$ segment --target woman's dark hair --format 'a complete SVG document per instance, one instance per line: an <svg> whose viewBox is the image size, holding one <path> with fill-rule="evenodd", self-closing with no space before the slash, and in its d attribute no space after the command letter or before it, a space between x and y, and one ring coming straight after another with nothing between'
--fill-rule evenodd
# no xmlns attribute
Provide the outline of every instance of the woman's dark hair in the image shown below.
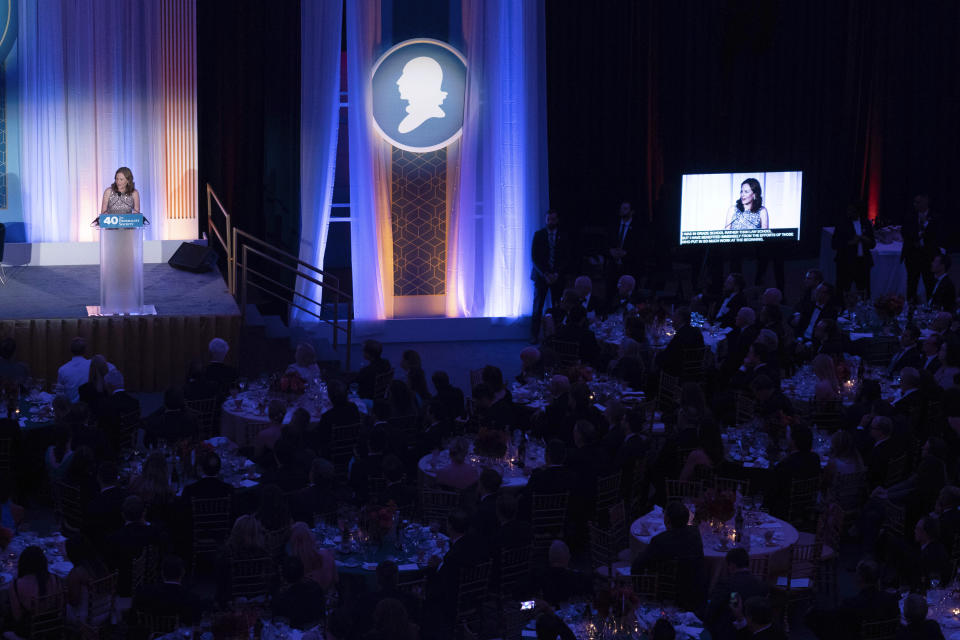
<svg viewBox="0 0 960 640"><path fill-rule="evenodd" d="M115 174L121 174L127 179L127 184L124 194L131 194L135 190L135 186L131 170L126 167L120 167L115 172ZM112 182L111 187L112 191L118 194L119 192L116 182Z"/></svg>
<svg viewBox="0 0 960 640"><path fill-rule="evenodd" d="M759 211L762 206L762 190L759 182L754 178L748 178L741 183L741 187L745 184L749 186L754 195L754 199L751 205L751 211L754 212ZM736 202L736 207L738 211L743 212L744 208L742 201L738 198Z"/></svg>
<svg viewBox="0 0 960 640"><path fill-rule="evenodd" d="M406 609L400 601L394 598L385 598L378 603L373 614L374 629L380 638L396 638L400 640L405 640L413 637L413 634Z"/></svg>
<svg viewBox="0 0 960 640"><path fill-rule="evenodd" d="M32 574L35 577L38 585L38 592L40 596L46 595L46 589L49 576L47 559L43 551L39 546L31 545L24 549L19 558L18 563L18 578L22 578Z"/></svg>

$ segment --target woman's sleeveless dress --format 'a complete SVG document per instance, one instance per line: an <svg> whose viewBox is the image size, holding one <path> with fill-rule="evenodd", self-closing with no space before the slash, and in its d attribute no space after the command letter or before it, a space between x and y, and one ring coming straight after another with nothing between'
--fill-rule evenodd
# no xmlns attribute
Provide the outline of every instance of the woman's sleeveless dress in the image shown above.
<svg viewBox="0 0 960 640"><path fill-rule="evenodd" d="M118 213L120 214L133 213L134 209L134 203L133 196L129 194L121 194L111 190L108 201L107 209L107 213Z"/></svg>
<svg viewBox="0 0 960 640"><path fill-rule="evenodd" d="M756 229L761 228L762 222L760 212L746 211L741 211L734 209L733 217L729 228L737 230Z"/></svg>

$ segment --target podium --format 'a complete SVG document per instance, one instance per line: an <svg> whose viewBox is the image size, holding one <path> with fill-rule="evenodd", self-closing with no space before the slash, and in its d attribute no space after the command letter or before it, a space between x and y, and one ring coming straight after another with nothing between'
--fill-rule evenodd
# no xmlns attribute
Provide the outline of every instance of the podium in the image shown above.
<svg viewBox="0 0 960 640"><path fill-rule="evenodd" d="M100 215L98 219L100 234L100 306L87 306L88 316L139 315L157 315L152 305L143 305L143 236L144 216L140 214L125 214L107 213Z"/></svg>

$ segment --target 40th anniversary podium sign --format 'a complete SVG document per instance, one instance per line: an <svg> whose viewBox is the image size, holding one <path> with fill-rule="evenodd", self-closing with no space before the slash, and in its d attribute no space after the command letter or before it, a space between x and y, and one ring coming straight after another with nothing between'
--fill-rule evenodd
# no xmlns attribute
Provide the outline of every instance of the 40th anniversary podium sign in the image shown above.
<svg viewBox="0 0 960 640"><path fill-rule="evenodd" d="M100 232L100 305L87 307L88 316L142 315L157 315L155 306L143 304L143 229L147 219L140 213L105 213L98 217L96 226Z"/></svg>

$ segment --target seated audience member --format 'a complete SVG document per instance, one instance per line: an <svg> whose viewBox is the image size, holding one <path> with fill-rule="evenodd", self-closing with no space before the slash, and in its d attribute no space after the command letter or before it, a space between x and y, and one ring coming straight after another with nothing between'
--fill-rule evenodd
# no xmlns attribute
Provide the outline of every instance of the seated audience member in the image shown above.
<svg viewBox="0 0 960 640"><path fill-rule="evenodd" d="M703 544L697 527L689 525L689 512L685 506L678 502L671 502L664 511L664 523L667 530L652 537L649 545L635 558L631 566L631 574L640 574L647 570L657 571L662 563L677 560L678 582L678 604L683 607L693 609L700 607L704 601L707 582L703 551Z"/></svg>
<svg viewBox="0 0 960 640"><path fill-rule="evenodd" d="M283 401L276 399L270 401L267 408L267 413L270 423L259 431L253 441L254 459L258 461L266 450L271 450L282 435L283 421L286 415L287 408Z"/></svg>
<svg viewBox="0 0 960 640"><path fill-rule="evenodd" d="M277 531L290 528L292 523L287 505L282 492L276 485L267 484L260 488L260 505L255 516L263 528L265 533Z"/></svg>
<svg viewBox="0 0 960 640"><path fill-rule="evenodd" d="M911 367L915 369L921 368L924 363L924 358L922 353L918 344L918 340L920 333L919 329L913 325L907 325L901 334L900 339L900 345L901 349L895 354L887 368L887 375L891 377L898 375L904 367Z"/></svg>
<svg viewBox="0 0 960 640"><path fill-rule="evenodd" d="M169 479L169 468L166 456L159 452L154 452L148 456L139 475L131 479L129 486L130 494L140 497L143 501L147 510L146 516L148 521L162 524L167 527L174 523L176 516L173 509L177 491L171 485Z"/></svg>
<svg viewBox="0 0 960 640"><path fill-rule="evenodd" d="M26 364L15 360L16 343L13 338L8 336L0 340L0 379L5 379L23 383L29 376L29 369Z"/></svg>
<svg viewBox="0 0 960 640"><path fill-rule="evenodd" d="M869 429L869 434L874 443L865 456L865 462L868 478L868 484L871 488L885 484L887 477L887 470L890 460L901 453L900 448L892 438L893 432L893 421L887 416L877 416L872 419Z"/></svg>
<svg viewBox="0 0 960 640"><path fill-rule="evenodd" d="M956 386L956 378L960 371L960 343L947 342L945 340L940 349L939 358L941 365L934 374L934 380L940 388L945 389Z"/></svg>
<svg viewBox="0 0 960 640"><path fill-rule="evenodd" d="M391 417L399 417L416 416L419 412L416 396L407 385L406 383L401 380L394 379L388 386L387 395L386 399L390 407L390 413Z"/></svg>
<svg viewBox="0 0 960 640"><path fill-rule="evenodd" d="M816 289L823 281L823 273L818 269L807 269L801 282L802 290L802 295L795 307L795 312L790 321L791 327L800 328L803 319L808 317L815 304L815 293Z"/></svg>
<svg viewBox="0 0 960 640"><path fill-rule="evenodd" d="M499 523L497 515L497 501L502 481L501 473L489 468L484 468L480 473L478 485L478 498L472 517L472 526L474 531L479 534L486 540L492 540L499 529Z"/></svg>
<svg viewBox="0 0 960 640"><path fill-rule="evenodd" d="M272 601L272 615L287 619L291 627L303 630L315 626L321 619L323 615L323 606L316 606L323 601L324 591L317 583L309 579L305 579L303 566L299 558L292 556L288 556L283 559L281 575L286 586Z"/></svg>
<svg viewBox="0 0 960 640"><path fill-rule="evenodd" d="M634 311L639 300L636 290L636 281L634 277L625 273L617 280L617 290L611 299L605 311L605 315L615 315L622 314Z"/></svg>
<svg viewBox="0 0 960 640"><path fill-rule="evenodd" d="M719 579L711 591L704 620L705 625L714 640L734 640L737 635L729 605L732 597L738 594L744 601L754 596L762 596L767 594L768 588L762 581L750 572L749 563L749 555L746 549L739 547L726 552L726 575Z"/></svg>
<svg viewBox="0 0 960 640"><path fill-rule="evenodd" d="M932 580L944 585L948 584L953 576L952 565L945 548L940 539L940 524L938 518L934 516L928 515L918 520L914 528L914 540L920 548L913 548L907 556L908 563L902 568L901 575L912 576L911 583L922 589L930 587Z"/></svg>
<svg viewBox="0 0 960 640"><path fill-rule="evenodd" d="M202 361L198 359L193 359L189 364L185 383L182 388L183 394L185 401L196 401L205 400L211 398L218 398L221 391L219 385L214 381L209 379L204 376L204 367Z"/></svg>
<svg viewBox="0 0 960 640"><path fill-rule="evenodd" d="M473 567L489 558L489 550L484 540L480 536L469 532L469 515L462 509L457 508L450 511L447 520L447 533L450 540L449 549L443 558L436 556L431 557L426 572L426 593L424 621L430 619L445 627L453 622L453 615L456 610L456 595L461 571ZM428 608L431 613L429 616L425 613Z"/></svg>
<svg viewBox="0 0 960 640"><path fill-rule="evenodd" d="M332 517L337 509L337 501L335 491L335 472L334 465L328 460L321 458L316 458L312 461L309 473L309 485L293 494L290 499L290 512L294 520L318 524L315 520L315 516L325 516Z"/></svg>
<svg viewBox="0 0 960 640"><path fill-rule="evenodd" d="M164 539L157 525L146 523L145 516L146 508L142 499L136 495L130 495L123 501L122 512L124 523L122 528L106 537L104 548L110 551L105 555L109 566L118 571L117 588L117 596L132 597L132 561L141 555L148 545L157 545Z"/></svg>
<svg viewBox="0 0 960 640"><path fill-rule="evenodd" d="M72 339L70 345L71 359L58 369L57 384L63 389L63 393L69 398L70 402L75 403L79 401L79 387L89 380L89 359L85 357L87 345L86 340L80 337Z"/></svg>
<svg viewBox="0 0 960 640"><path fill-rule="evenodd" d="M581 306L581 301L575 289L570 288L563 291L560 301L545 312L543 320L544 336L546 338L552 337L556 332L566 321L569 310L576 306Z"/></svg>
<svg viewBox="0 0 960 640"><path fill-rule="evenodd" d="M108 390L104 378L109 371L109 366L105 357L98 354L90 360L88 380L78 388L78 393L79 401L87 405L92 413L95 415L99 414L100 402L108 396Z"/></svg>
<svg viewBox="0 0 960 640"><path fill-rule="evenodd" d="M93 496L87 506L86 515L84 519L84 532L89 540L102 541L105 536L119 529L123 523L121 515L122 504L128 493L127 488L120 485L118 468L115 462L103 460L97 468L97 478L100 489L99 494Z"/></svg>
<svg viewBox="0 0 960 640"><path fill-rule="evenodd" d="M724 282L722 295L723 299L721 303L713 317L714 321L725 327L732 327L740 308L746 305L747 301L743 293L746 284L743 275L739 273L730 273Z"/></svg>
<svg viewBox="0 0 960 640"><path fill-rule="evenodd" d="M129 420L129 416L133 416L136 422L140 420L140 401L125 391L124 377L119 370L112 369L105 375L104 379L110 395L100 401L99 427L110 442L117 443L119 439L124 420Z"/></svg>
<svg viewBox="0 0 960 640"><path fill-rule="evenodd" d="M359 438L354 449L354 455L349 465L348 480L349 485L361 504L366 502L369 490L369 477L382 477L382 466L387 444L387 433L383 424L376 424L370 429L369 433Z"/></svg>
<svg viewBox="0 0 960 640"><path fill-rule="evenodd" d="M70 622L87 622L89 618L90 592L91 583L108 575L107 568L88 540L80 536L74 536L67 539L65 546L66 557L73 567L65 578L66 611L66 619ZM107 614L101 618L92 622L98 623L103 622Z"/></svg>
<svg viewBox="0 0 960 640"><path fill-rule="evenodd" d="M755 311L750 307L744 305L738 312L734 322L733 329L726 336L727 354L721 365L721 371L726 379L741 367L750 347L754 342L759 334L761 327L756 321Z"/></svg>
<svg viewBox="0 0 960 640"><path fill-rule="evenodd" d="M193 499L208 499L233 497L234 487L219 478L222 463L220 458L213 450L200 455L198 469L203 477L184 487L181 496L181 500L188 508Z"/></svg>
<svg viewBox="0 0 960 640"><path fill-rule="evenodd" d="M464 490L474 485L479 480L480 470L471 463L467 462L466 458L469 451L469 442L464 438L457 438L451 443L449 448L450 464L437 471L436 479L438 484L458 490Z"/></svg>
<svg viewBox="0 0 960 640"><path fill-rule="evenodd" d="M960 533L960 487L952 486L947 486L940 490L934 511L939 517L941 529L941 540L947 549L948 553L952 553L958 533Z"/></svg>
<svg viewBox="0 0 960 640"><path fill-rule="evenodd" d="M905 367L900 370L901 386L900 398L892 403L893 415L919 420L925 410L927 402L927 397L921 386L921 380L918 370L913 367Z"/></svg>
<svg viewBox="0 0 960 640"><path fill-rule="evenodd" d="M422 425L417 433L414 445L416 458L418 459L436 449L441 448L442 444L453 432L453 424L446 412L447 408L439 399L435 398L426 404Z"/></svg>
<svg viewBox="0 0 960 640"><path fill-rule="evenodd" d="M435 371L431 378L436 392L435 399L444 405L446 412L446 416L450 419L455 419L463 416L465 411L465 403L463 391L450 383L448 374L444 371Z"/></svg>
<svg viewBox="0 0 960 640"><path fill-rule="evenodd" d="M835 401L840 399L840 383L837 377L835 363L829 355L821 354L814 357L812 364L812 368L817 380L814 390L814 401Z"/></svg>
<svg viewBox="0 0 960 640"><path fill-rule="evenodd" d="M220 390L220 395L225 397L231 385L235 383L239 376L237 368L226 364L225 360L229 350L229 344L221 338L213 338L208 345L209 360L203 374L204 378L216 384Z"/></svg>
<svg viewBox="0 0 960 640"><path fill-rule="evenodd" d="M547 565L538 575L536 579L536 589L551 606L558 606L574 599L589 595L593 589L591 576L580 571L573 570L569 567L570 559L570 549L562 540L554 540L549 548Z"/></svg>
<svg viewBox="0 0 960 640"><path fill-rule="evenodd" d="M364 636L362 640L419 640L419 627L410 621L408 613L402 602L394 598L385 598L379 602L373 612L373 628Z"/></svg>
<svg viewBox="0 0 960 640"><path fill-rule="evenodd" d="M494 536L490 539L492 550L499 555L499 551L524 547L532 543L533 539L532 525L528 521L518 519L519 503L517 498L513 493L502 492L498 495L496 504L498 524L498 528Z"/></svg>
<svg viewBox="0 0 960 640"><path fill-rule="evenodd" d="M321 372L317 362L317 356L313 346L307 342L302 342L297 345L295 353L295 362L287 367L285 373L295 373L305 382L310 383L321 378Z"/></svg>
<svg viewBox="0 0 960 640"><path fill-rule="evenodd" d="M688 481L695 479L698 468L716 472L724 460L725 453L724 446L720 431L713 422L701 425L698 446L687 457L678 479Z"/></svg>
<svg viewBox="0 0 960 640"><path fill-rule="evenodd" d="M828 493L835 494L841 487L837 484L843 480L843 476L864 471L865 467L862 458L855 445L854 438L848 430L839 430L831 435L831 443L829 453L829 459L823 471L823 486ZM860 506L853 504L840 504L844 509L852 509Z"/></svg>
<svg viewBox="0 0 960 640"><path fill-rule="evenodd" d="M939 358L941 348L945 341L938 333L931 333L922 339L921 348L922 352L925 359L920 369L921 373L925 372L934 375L944 362Z"/></svg>
<svg viewBox="0 0 960 640"><path fill-rule="evenodd" d="M574 492L577 488L577 479L573 471L565 465L567 454L567 449L564 441L553 439L547 443L545 450L545 466L533 470L529 478L525 491L526 497L531 497L536 494L553 494L569 492Z"/></svg>
<svg viewBox="0 0 960 640"><path fill-rule="evenodd" d="M72 444L71 430L67 425L54 427L54 443L48 446L44 455L44 464L51 483L61 481L68 471L74 455Z"/></svg>
<svg viewBox="0 0 960 640"><path fill-rule="evenodd" d="M145 442L148 446L163 441L171 445L175 444L184 440L196 440L199 433L199 426L195 414L186 407L182 389L172 386L164 392L164 405L145 420Z"/></svg>
<svg viewBox="0 0 960 640"><path fill-rule="evenodd" d="M307 428L304 437L306 444L319 456L329 455L329 448L334 427L358 424L362 423L364 419L356 404L350 400L348 388L345 383L339 380L331 380L327 385L327 392L331 407L322 413L321 418L315 429Z"/></svg>
<svg viewBox="0 0 960 640"><path fill-rule="evenodd" d="M786 640L787 636L779 629L774 626L774 615L770 600L764 596L753 596L745 601L739 598L731 606L735 620L734 627L745 630L746 636L742 632L740 637L751 638L758 640Z"/></svg>
<svg viewBox="0 0 960 640"><path fill-rule="evenodd" d="M794 415L794 410L791 401L768 375L757 375L750 383L750 387L756 399L756 415L768 424L776 424L780 421L781 415L788 416Z"/></svg>
<svg viewBox="0 0 960 640"><path fill-rule="evenodd" d="M581 361L592 364L597 362L600 354L600 349L594 333L589 327L587 312L582 306L575 306L568 313L564 324L555 331L555 340L577 344L579 349L578 354Z"/></svg>
<svg viewBox="0 0 960 640"><path fill-rule="evenodd" d="M656 362L663 371L674 376L679 376L682 370L684 360L685 350L695 348L702 348L704 344L702 332L697 328L690 326L690 312L688 308L682 307L675 312L673 321L675 330L674 336L663 351L656 357Z"/></svg>
<svg viewBox="0 0 960 640"><path fill-rule="evenodd" d="M856 567L856 577L859 590L857 594L842 599L839 608L827 610L819 609L811 610L805 617L808 626L820 640L843 640L859 637L862 623L895 619L899 619L900 614L897 595L883 591L879 587L880 568L877 563L871 560L861 560Z"/></svg>
<svg viewBox="0 0 960 640"><path fill-rule="evenodd" d="M645 368L640 344L632 338L624 337L619 346L617 359L610 362L610 374L622 381L633 389L642 389L645 381Z"/></svg>
<svg viewBox="0 0 960 640"><path fill-rule="evenodd" d="M813 291L812 304L803 311L799 318L795 318L796 337L801 343L812 342L818 321L828 319L834 319L838 316L839 310L833 302L833 287L821 282Z"/></svg>
<svg viewBox="0 0 960 640"><path fill-rule="evenodd" d="M375 340L366 340L363 345L362 356L366 363L351 379L358 385L358 393L361 398L374 399L376 381L379 376L392 371L389 361L382 357L383 345Z"/></svg>
<svg viewBox="0 0 960 640"><path fill-rule="evenodd" d="M897 631L896 640L943 640L944 636L939 623L935 620L928 618L928 605L925 597L919 594L914 593L907 596L903 605L903 616L907 624Z"/></svg>
<svg viewBox="0 0 960 640"><path fill-rule="evenodd" d="M882 398L882 388L879 381L870 379L862 380L854 402L846 411L846 426L851 429L859 426L863 428L869 427L869 423L873 416L880 415L890 416L894 413L890 404Z"/></svg>
<svg viewBox="0 0 960 640"><path fill-rule="evenodd" d="M952 312L956 311L957 303L956 288L949 275L951 260L948 254L938 253L932 258L931 269L935 283L932 291L928 297L928 303L931 308Z"/></svg>
<svg viewBox="0 0 960 640"><path fill-rule="evenodd" d="M520 351L521 370L516 379L520 384L525 384L532 381L539 381L543 379L545 372L540 350L533 346L529 346Z"/></svg>
<svg viewBox="0 0 960 640"><path fill-rule="evenodd" d="M818 454L812 451L813 437L809 428L804 425L797 424L791 426L788 430L788 451L786 456L776 464L773 470L775 481L772 485L773 490L768 497L772 512L781 517L786 517L787 513L792 482L798 480L804 480L818 477L820 472L820 459Z"/></svg>
<svg viewBox="0 0 960 640"><path fill-rule="evenodd" d="M13 581L8 590L11 630L20 637L27 638L31 635L30 622L31 616L36 613L39 599L60 589L61 585L57 577L49 572L47 559L42 549L37 546L28 546L21 552L17 564L17 576Z"/></svg>
<svg viewBox="0 0 960 640"><path fill-rule="evenodd" d="M593 288L592 279L588 276L583 275L576 278L573 287L578 297L579 305L591 319L595 314L603 312L604 307L603 303L593 292Z"/></svg>
<svg viewBox="0 0 960 640"><path fill-rule="evenodd" d="M217 599L221 604L231 600L231 576L232 568L231 563L236 560L248 560L264 558L270 558L266 548L263 527L255 516L245 513L237 518L226 541L221 548L217 561Z"/></svg>
<svg viewBox="0 0 960 640"><path fill-rule="evenodd" d="M135 610L145 613L160 616L179 616L179 620L182 625L195 624L200 618L203 602L182 584L185 573L185 564L178 555L166 555L160 565L161 583L145 584L136 591L133 604Z"/></svg>
<svg viewBox="0 0 960 640"><path fill-rule="evenodd" d="M415 487L410 483L405 482L405 474L403 462L399 457L393 454L388 454L383 458L382 469L385 484L381 499L383 503L393 502L399 509L409 511L415 505L417 497Z"/></svg>
<svg viewBox="0 0 960 640"><path fill-rule="evenodd" d="M328 590L337 583L338 579L334 552L329 549L318 549L317 541L313 533L305 522L295 522L292 526L290 532L290 538L286 546L286 556L297 558L301 563L303 576L319 585L323 590Z"/></svg>
<svg viewBox="0 0 960 640"><path fill-rule="evenodd" d="M373 622L370 613L376 610L378 603L390 597L400 602L406 611L409 619L414 622L420 620L420 607L418 599L398 589L399 573L397 565L392 561L386 560L379 563L376 569L377 590L365 593L357 599L354 612L354 629L361 633L372 628Z"/></svg>
<svg viewBox="0 0 960 640"><path fill-rule="evenodd" d="M773 364L775 357L775 350L772 350L758 338L750 347L741 367L733 375L731 379L731 386L743 389L748 388L755 379L761 376L768 378L773 384L776 389L780 387L780 375L779 368Z"/></svg>
<svg viewBox="0 0 960 640"><path fill-rule="evenodd" d="M475 429L483 428L503 430L511 428L515 419L512 399L502 395L499 399L493 389L485 383L481 382L473 387L472 394L473 403L475 414L471 417L475 422Z"/></svg>

